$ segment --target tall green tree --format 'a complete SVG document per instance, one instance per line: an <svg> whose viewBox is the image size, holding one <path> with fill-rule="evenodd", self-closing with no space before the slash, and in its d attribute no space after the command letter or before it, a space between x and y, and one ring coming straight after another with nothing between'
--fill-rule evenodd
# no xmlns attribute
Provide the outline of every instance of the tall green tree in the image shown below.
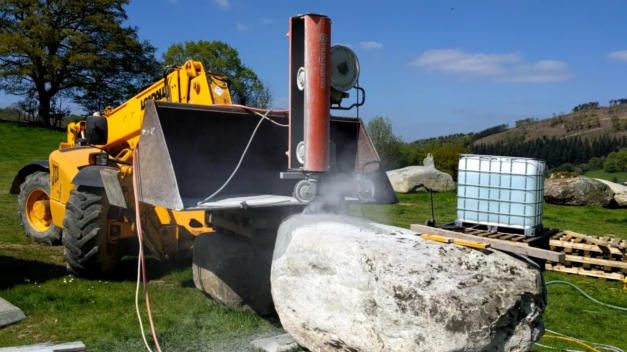
<svg viewBox="0 0 627 352"><path fill-rule="evenodd" d="M387 118L383 117L377 117L368 122L367 127L368 134L369 134L382 162L384 168L387 170L395 169L402 165L402 153L401 149L403 142L400 137L393 134L391 121Z"/></svg>
<svg viewBox="0 0 627 352"><path fill-rule="evenodd" d="M181 65L186 61L191 59L202 62L205 69L207 71L225 74L228 78L231 95L235 103L244 105L264 108L268 107L271 97L269 90L252 70L243 64L236 49L221 41L201 41L196 42L190 41L183 43L178 43L170 46L163 56L163 60L166 65Z"/></svg>
<svg viewBox="0 0 627 352"><path fill-rule="evenodd" d="M153 80L158 66L154 57L154 49L149 43L138 40L137 29L122 25L127 18L124 7L129 0L0 0L0 89L10 94L35 96L38 101L38 114L44 126L50 126L51 102L60 96L73 98L87 110L100 110L106 105L113 105L136 93L139 87Z"/></svg>
<svg viewBox="0 0 627 352"><path fill-rule="evenodd" d="M459 145L447 145L443 146L440 146L429 151L433 156L436 168L441 171L445 172L449 174L457 181L457 176L458 166L460 154L465 154L470 152L469 148Z"/></svg>

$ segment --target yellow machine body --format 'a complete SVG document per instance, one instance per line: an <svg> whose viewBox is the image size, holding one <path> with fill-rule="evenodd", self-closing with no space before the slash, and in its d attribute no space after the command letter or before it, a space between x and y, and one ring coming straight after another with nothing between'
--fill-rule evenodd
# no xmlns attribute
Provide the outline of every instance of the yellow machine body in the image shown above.
<svg viewBox="0 0 627 352"><path fill-rule="evenodd" d="M85 121L68 124L66 141L60 144L59 149L52 152L49 157L50 187L49 198L49 210L54 225L62 229L66 211L66 204L75 185L73 181L82 168L93 164L93 154L103 151L107 152L120 169L119 177L127 204L133 205L132 170L133 149L138 142L147 101L150 100L202 105L227 105L232 103L230 93L225 76L204 71L202 63L189 60L181 67L174 68L163 80L158 81L118 107L106 109L102 118L106 118L107 132L106 143L94 146L88 146L82 141L85 137L86 125ZM214 231L211 227L206 226L205 211L175 211L156 206L148 206L149 211L141 210L148 225L143 225L155 231L145 231L151 238L146 239L154 255L171 258L181 247L182 236L193 236ZM116 219L110 219L111 225L117 226L114 237L110 235L110 241L136 237L136 230L131 216L122 216ZM191 244L191 240L182 245L188 248Z"/></svg>
<svg viewBox="0 0 627 352"><path fill-rule="evenodd" d="M347 202L396 203L397 199L381 164L379 157L361 119L331 116L326 97L313 106L322 112L323 143L317 149L328 155L323 172L288 166L290 138L311 130L298 121L303 119L287 111L271 111L232 104L226 76L205 71L200 62L188 61L181 67L173 68L160 80L116 108L107 107L103 114L67 125L67 138L49 157L49 161L35 161L23 167L13 181L11 192L18 195L19 212L26 235L38 242L52 244L63 242L68 271L81 276L94 276L113 272L117 264L125 255L137 253L136 202L138 203L144 243L150 254L161 259L173 258L186 249L191 249L194 237L206 233L233 233L253 241L259 233L275 233L282 218L301 211L319 194L332 195L320 198L312 209L339 209Z"/></svg>

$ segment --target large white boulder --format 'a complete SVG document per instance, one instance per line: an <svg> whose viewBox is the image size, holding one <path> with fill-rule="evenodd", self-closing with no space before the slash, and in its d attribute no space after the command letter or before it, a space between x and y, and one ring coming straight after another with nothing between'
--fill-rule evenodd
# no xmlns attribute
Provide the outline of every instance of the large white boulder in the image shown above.
<svg viewBox="0 0 627 352"><path fill-rule="evenodd" d="M271 271L271 287L273 299L283 327L301 346L313 351L528 351L543 333L542 315L546 299L541 272L531 264L498 251L490 250L482 251L460 246L424 240L409 230L375 223L346 216L326 215L296 215L285 221L279 229Z"/></svg>
<svg viewBox="0 0 627 352"><path fill-rule="evenodd" d="M614 200L619 207L627 207L627 186L620 184L597 178L596 180L608 186L614 194Z"/></svg>
<svg viewBox="0 0 627 352"><path fill-rule="evenodd" d="M427 188L438 192L455 190L455 183L450 175L428 166L409 166L404 168L387 171L387 175L395 192L404 193L423 191Z"/></svg>

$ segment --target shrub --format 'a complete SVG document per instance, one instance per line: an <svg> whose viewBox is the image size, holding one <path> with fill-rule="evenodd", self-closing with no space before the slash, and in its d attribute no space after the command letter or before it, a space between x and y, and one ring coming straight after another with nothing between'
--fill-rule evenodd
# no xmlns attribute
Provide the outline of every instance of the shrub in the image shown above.
<svg viewBox="0 0 627 352"><path fill-rule="evenodd" d="M433 156L436 168L443 172L449 173L455 181L457 179L457 175L459 160L459 154L470 153L469 149L465 147L457 145L448 145L435 148L429 151Z"/></svg>
<svg viewBox="0 0 627 352"><path fill-rule="evenodd" d="M591 171L592 170L597 170L602 169L604 165L604 161L602 158L598 157L594 157L589 160L588 165Z"/></svg>
<svg viewBox="0 0 627 352"><path fill-rule="evenodd" d="M604 171L610 173L618 172L627 171L627 149L622 149L622 150L615 152L610 153L607 157L604 164Z"/></svg>
<svg viewBox="0 0 627 352"><path fill-rule="evenodd" d="M575 172L575 166L571 163L564 163L554 169L553 171L556 172L571 172L569 173Z"/></svg>

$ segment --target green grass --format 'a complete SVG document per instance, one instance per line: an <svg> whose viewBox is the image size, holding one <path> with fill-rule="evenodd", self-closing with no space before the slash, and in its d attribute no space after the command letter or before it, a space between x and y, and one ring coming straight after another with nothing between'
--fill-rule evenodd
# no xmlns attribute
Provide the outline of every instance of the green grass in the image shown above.
<svg viewBox="0 0 627 352"><path fill-rule="evenodd" d="M22 166L30 161L41 160L47 160L50 152L57 148L60 142L64 141L66 136L63 132L25 125L13 122L0 121L0 167L0 221L0 240L9 242L26 244L30 242L22 234L16 214L16 197L8 193L14 177Z"/></svg>
<svg viewBox="0 0 627 352"><path fill-rule="evenodd" d="M32 160L45 159L64 137L63 133L11 123L0 122L0 204L0 295L23 309L28 319L0 330L0 346L38 343L46 341L64 342L82 339L91 351L119 351L142 350L142 344L134 310L134 271L130 270L127 278L114 281L87 280L75 278L66 274L60 247L49 247L33 244L23 236L16 217L16 197L7 193L14 174L25 163ZM149 262L149 268L154 268L149 285L152 308L161 343L165 350L206 350L212 346L217 350L234 350L232 341L246 342L252 337L276 331L274 324L248 312L235 312L224 309L214 304L193 287L191 269L185 265L175 268L166 268ZM627 338L621 328L627 324L627 315L590 303L567 286L550 286L548 290L548 304L544 318L547 328L586 340L606 343L627 349ZM547 205L545 209L545 225L590 234L614 234L627 239L627 210L592 207L570 207ZM399 195L400 204L385 206L364 206L360 209L354 207L352 212L385 223L406 227L413 223L424 223L431 215L428 193L407 195ZM544 274L546 280L568 280L580 286L594 297L608 303L627 306L627 291L623 291L621 283L548 272ZM456 198L454 192L434 194L436 219L440 224L455 221ZM576 345L543 338L541 343L562 348L583 348Z"/></svg>
<svg viewBox="0 0 627 352"><path fill-rule="evenodd" d="M594 206L560 206L545 203L543 222L545 227L565 230L569 230L592 235L606 235L610 234L627 239L627 209L611 209ZM407 228L412 223L424 224L431 216L429 193L417 193L415 194L398 194L399 203L394 205L370 205L362 206L361 213L357 208L353 209L353 215L362 215L373 220ZM445 192L443 193L434 193L434 210L437 223L442 224L453 222L456 217L456 192Z"/></svg>
<svg viewBox="0 0 627 352"><path fill-rule="evenodd" d="M608 173L602 170L593 170L585 173L585 176L592 178L598 178L614 182L621 181L626 181L627 179L627 171L621 172L612 173Z"/></svg>
<svg viewBox="0 0 627 352"><path fill-rule="evenodd" d="M66 274L62 248L44 246L32 243L24 236L17 217L17 196L8 193L14 175L28 161L47 159L49 155L65 137L65 133L8 122L0 122L0 221L0 296L19 306L29 317L20 323L0 329L0 347L49 341L64 342L76 340L83 340L91 351L120 351L139 350L143 349L134 308L135 284L132 271L127 279L116 281L99 281L79 279ZM249 312L233 312L213 304L193 285L190 265L152 274L154 278L149 284L151 303L162 346L169 350L178 350L181 345L196 351L200 349L192 346L207 346L241 336L249 336L275 330L273 324Z"/></svg>

